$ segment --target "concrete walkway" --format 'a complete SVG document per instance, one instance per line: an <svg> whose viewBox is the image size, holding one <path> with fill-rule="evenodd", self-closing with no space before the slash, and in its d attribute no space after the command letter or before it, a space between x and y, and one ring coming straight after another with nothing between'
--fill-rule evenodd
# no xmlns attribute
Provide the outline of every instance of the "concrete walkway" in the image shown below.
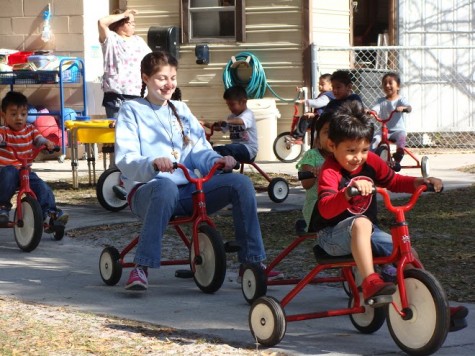
<svg viewBox="0 0 475 356"><path fill-rule="evenodd" d="M188 330L202 334L223 338L226 342L243 344L255 347L248 325L249 308L241 293L240 286L231 281L234 277L230 271L221 289L213 295L201 293L192 279L179 279L174 277L175 267L165 267L150 272L150 289L145 293L128 293L122 288L129 270L124 270L121 280L117 286L109 287L102 282L98 269L99 258L102 248L84 244L67 237L58 243L45 236L36 250L30 253L23 253L16 247L11 230L1 229L0 234L0 295L12 296L27 301L66 306L83 311L106 314ZM403 354L392 339L385 325L373 335L365 335L356 331L348 317L344 316L288 323L284 340L273 349L296 355L386 355ZM312 312L346 305L349 299L341 288L320 285L306 287L300 295L286 308L286 312ZM475 155L438 155L430 158L434 175L444 179L447 189L475 184L475 175L460 173L455 168L475 163ZM70 228L135 221L128 209L117 213L110 213L97 205L88 207L72 206L63 207L71 215ZM475 355L474 327L475 323L475 305L470 304L469 327L459 332L449 334L438 355ZM303 189L293 188L286 202L279 204L272 203L265 192L257 195L260 211L273 211L291 209L300 209L303 199ZM70 162L58 163L52 161L45 163L35 163L35 169L45 180L71 178ZM294 164L261 163L265 171L295 174ZM291 287L273 286L268 288L268 295L281 298ZM82 160L79 169L81 174L88 173Z"/></svg>

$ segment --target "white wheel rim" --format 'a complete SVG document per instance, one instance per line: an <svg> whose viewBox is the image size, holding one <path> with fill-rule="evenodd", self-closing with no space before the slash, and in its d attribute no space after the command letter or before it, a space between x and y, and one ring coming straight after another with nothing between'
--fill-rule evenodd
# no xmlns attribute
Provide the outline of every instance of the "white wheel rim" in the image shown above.
<svg viewBox="0 0 475 356"><path fill-rule="evenodd" d="M387 146L383 146L386 148L382 150L380 154L381 159L382 159L387 162L388 160L389 162L389 150L385 147Z"/></svg>
<svg viewBox="0 0 475 356"><path fill-rule="evenodd" d="M16 239L21 246L27 246L31 241L35 233L35 219L33 210L31 207L31 205L25 202L22 202L23 226L24 227L15 226L14 230Z"/></svg>
<svg viewBox="0 0 475 356"><path fill-rule="evenodd" d="M273 334L275 327L276 322L272 311L269 306L264 303L259 303L252 309L251 320L251 324L252 330L256 338L262 340L266 340L270 338Z"/></svg>
<svg viewBox="0 0 475 356"><path fill-rule="evenodd" d="M120 185L120 181L121 173L117 171L109 174L103 183L102 192L103 197L107 204L114 208L118 208L123 206L127 204L127 201L119 198L117 196L113 190L114 186Z"/></svg>
<svg viewBox="0 0 475 356"><path fill-rule="evenodd" d="M255 296L257 284L255 276L252 270L248 268L246 270L245 268L242 278L242 290L245 296L248 300L252 300Z"/></svg>
<svg viewBox="0 0 475 356"><path fill-rule="evenodd" d="M285 181L280 181L276 183L273 188L273 193L276 198L280 200L283 199L285 199L288 193L288 187Z"/></svg>
<svg viewBox="0 0 475 356"><path fill-rule="evenodd" d="M113 269L113 265L114 261L112 260L112 256L107 252L106 252L101 255L100 264L100 271L101 275L105 280L109 280L111 278Z"/></svg>
<svg viewBox="0 0 475 356"><path fill-rule="evenodd" d="M432 296L428 288L419 280L412 278L405 278L405 282L407 298L410 304L409 306L412 311L412 318L409 320L403 320L400 315L396 313L394 307L390 306L388 316L390 318L391 328L398 339L407 347L413 349L421 348L429 342L433 336L437 320L436 307ZM401 308L400 302L399 289L393 296L393 300L399 309Z"/></svg>
<svg viewBox="0 0 475 356"><path fill-rule="evenodd" d="M214 276L216 268L216 264L214 250L213 246L210 240L206 234L202 233L198 233L199 249L200 255L202 259L202 263L198 265L195 265L195 269L194 278L198 281L201 286L208 286L212 283ZM191 249L191 261L193 261L195 257L194 250L194 244L192 244Z"/></svg>
<svg viewBox="0 0 475 356"><path fill-rule="evenodd" d="M277 142L275 146L277 152L279 157L281 157L286 160L291 160L297 158L301 151L301 145L297 144L287 144L286 140L291 138L289 137L291 136L282 136Z"/></svg>
<svg viewBox="0 0 475 356"><path fill-rule="evenodd" d="M374 319L375 309L370 307L366 305L363 305L365 309L364 313L362 313L352 314L352 317L356 324L357 324L362 327L366 327L369 326ZM363 300L363 295L364 294L360 293L360 300ZM352 297L352 302L351 306L353 307L354 303L354 299Z"/></svg>

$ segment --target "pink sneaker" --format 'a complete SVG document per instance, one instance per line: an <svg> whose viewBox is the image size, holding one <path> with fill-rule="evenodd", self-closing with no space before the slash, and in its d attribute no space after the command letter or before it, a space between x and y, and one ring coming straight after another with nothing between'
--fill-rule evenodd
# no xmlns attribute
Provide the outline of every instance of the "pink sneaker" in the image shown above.
<svg viewBox="0 0 475 356"><path fill-rule="evenodd" d="M284 277L284 273L280 271L276 270L272 270L268 272L267 276L267 280L274 280L283 279ZM242 282L242 278L244 270L244 266L242 264L239 269L239 274L237 279L237 283L241 284ZM262 270L266 271L267 266L262 263L258 264Z"/></svg>
<svg viewBox="0 0 475 356"><path fill-rule="evenodd" d="M128 280L124 289L129 290L142 291L147 290L148 287L147 272L145 271L140 267L135 267L131 272Z"/></svg>

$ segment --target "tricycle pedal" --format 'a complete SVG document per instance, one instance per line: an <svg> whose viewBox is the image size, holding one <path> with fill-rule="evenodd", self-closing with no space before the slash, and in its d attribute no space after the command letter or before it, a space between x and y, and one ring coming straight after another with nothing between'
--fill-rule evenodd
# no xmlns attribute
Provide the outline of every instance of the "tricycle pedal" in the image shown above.
<svg viewBox="0 0 475 356"><path fill-rule="evenodd" d="M392 302L392 295L377 295L379 296L374 296L369 298L365 300L365 303L369 306L373 308L378 308L383 306Z"/></svg>
<svg viewBox="0 0 475 356"><path fill-rule="evenodd" d="M224 243L224 248L226 253L230 253L239 252L241 248L241 247L237 241L228 241Z"/></svg>

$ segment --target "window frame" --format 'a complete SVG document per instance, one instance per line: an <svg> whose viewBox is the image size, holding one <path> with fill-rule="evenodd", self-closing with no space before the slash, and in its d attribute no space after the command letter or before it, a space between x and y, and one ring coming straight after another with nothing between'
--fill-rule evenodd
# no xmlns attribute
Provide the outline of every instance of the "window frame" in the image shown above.
<svg viewBox="0 0 475 356"><path fill-rule="evenodd" d="M205 42L209 43L232 42L246 42L245 23L245 0L235 0L235 36L234 38L226 37L203 37L195 38L191 36L191 23L190 0L181 0L181 17L182 39L182 43L196 43ZM202 12L204 10L198 10L198 11Z"/></svg>

